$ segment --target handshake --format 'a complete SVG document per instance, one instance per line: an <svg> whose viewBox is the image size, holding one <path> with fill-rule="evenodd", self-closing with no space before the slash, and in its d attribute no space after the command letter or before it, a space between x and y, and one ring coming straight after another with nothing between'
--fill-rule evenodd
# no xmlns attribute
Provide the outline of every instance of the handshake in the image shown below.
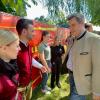
<svg viewBox="0 0 100 100"><path fill-rule="evenodd" d="M39 69L43 72L41 73L50 73L51 72L51 68L48 67L48 68L44 66L43 66Z"/></svg>

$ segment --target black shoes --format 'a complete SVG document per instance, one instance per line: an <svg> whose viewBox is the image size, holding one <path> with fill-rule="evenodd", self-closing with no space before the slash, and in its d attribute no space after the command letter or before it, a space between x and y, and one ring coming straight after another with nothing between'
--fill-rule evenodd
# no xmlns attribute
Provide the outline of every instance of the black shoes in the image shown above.
<svg viewBox="0 0 100 100"><path fill-rule="evenodd" d="M58 88L61 88L61 85L62 84L58 83L56 84Z"/></svg>
<svg viewBox="0 0 100 100"><path fill-rule="evenodd" d="M51 89L54 89L55 87L55 85L53 84L51 84Z"/></svg>
<svg viewBox="0 0 100 100"><path fill-rule="evenodd" d="M61 84L59 83L56 84L58 88L61 88ZM51 84L51 89L54 89L55 87L55 85L53 84Z"/></svg>

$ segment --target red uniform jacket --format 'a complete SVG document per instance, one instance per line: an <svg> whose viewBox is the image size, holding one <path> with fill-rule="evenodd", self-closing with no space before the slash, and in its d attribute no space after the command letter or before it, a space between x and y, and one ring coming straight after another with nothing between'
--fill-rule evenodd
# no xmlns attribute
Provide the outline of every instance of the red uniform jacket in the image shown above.
<svg viewBox="0 0 100 100"><path fill-rule="evenodd" d="M0 61L0 100L15 100L17 93L18 80L18 76L19 76L17 72L18 71L15 67L15 66L12 65L12 64L4 62L1 58ZM20 93L17 97L17 100L22 100Z"/></svg>
<svg viewBox="0 0 100 100"><path fill-rule="evenodd" d="M20 50L17 58L17 62L19 69L19 84L22 86L27 86L29 83L31 79L31 73L32 59L32 54L31 47L25 45L24 43L20 42L20 44L21 50Z"/></svg>

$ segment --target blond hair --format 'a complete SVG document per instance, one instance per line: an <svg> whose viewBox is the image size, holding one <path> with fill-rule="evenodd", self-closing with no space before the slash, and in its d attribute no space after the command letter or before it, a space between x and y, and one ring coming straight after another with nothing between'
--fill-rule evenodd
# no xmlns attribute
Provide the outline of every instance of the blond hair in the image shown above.
<svg viewBox="0 0 100 100"><path fill-rule="evenodd" d="M19 39L18 35L17 34L7 30L0 30L0 46L8 45L9 44L17 40L18 39Z"/></svg>

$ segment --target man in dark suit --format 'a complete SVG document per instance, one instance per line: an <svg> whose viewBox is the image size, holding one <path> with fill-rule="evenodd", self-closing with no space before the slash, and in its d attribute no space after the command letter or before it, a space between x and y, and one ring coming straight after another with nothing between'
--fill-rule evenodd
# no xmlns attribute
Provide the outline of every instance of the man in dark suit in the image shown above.
<svg viewBox="0 0 100 100"><path fill-rule="evenodd" d="M60 80L60 76L62 64L62 55L63 55L65 51L64 52L64 48L61 44L59 40L55 39L54 44L55 45L51 46L51 61L52 65L51 78L51 88L53 89L55 86L55 82L56 80L56 84L58 88L61 88Z"/></svg>

